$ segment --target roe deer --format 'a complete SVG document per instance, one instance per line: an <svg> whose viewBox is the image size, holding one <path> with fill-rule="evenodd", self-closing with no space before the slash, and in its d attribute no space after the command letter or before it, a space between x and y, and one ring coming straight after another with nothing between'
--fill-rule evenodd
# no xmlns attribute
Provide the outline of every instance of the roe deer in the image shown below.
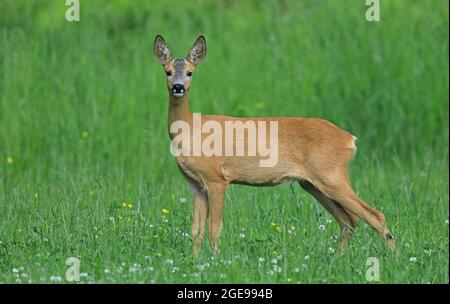
<svg viewBox="0 0 450 304"><path fill-rule="evenodd" d="M208 232L211 248L214 253L218 248L218 240L221 231L225 192L229 184L242 184L258 186L272 186L290 180L296 181L320 203L335 218L341 229L339 252L347 247L351 239L353 230L359 217L365 221L385 239L389 248L394 250L395 242L386 225L383 213L371 207L354 192L350 184L348 172L348 165L356 150L356 137L325 120L314 118L273 117L261 118L240 118L216 115L200 117L205 123L212 121L224 127L227 121L247 123L258 122L278 122L278 162L272 167L260 166L261 155L231 156L216 155L206 156L176 155L176 162L180 170L191 186L194 196L194 211L192 228L193 250L194 257L198 255L202 241L205 235L206 222L208 221ZM174 59L170 50L164 39L159 34L154 40L154 53L165 71L167 78L167 86L169 93L169 109L168 116L169 136L173 140L175 135L171 125L182 120L193 129L200 128L194 124L194 115L188 108L188 94L191 86L192 76L198 63L202 61L206 54L206 41L202 35L197 39L185 59ZM241 144L234 137L230 143L238 148ZM192 139L189 145L194 145L199 143Z"/></svg>

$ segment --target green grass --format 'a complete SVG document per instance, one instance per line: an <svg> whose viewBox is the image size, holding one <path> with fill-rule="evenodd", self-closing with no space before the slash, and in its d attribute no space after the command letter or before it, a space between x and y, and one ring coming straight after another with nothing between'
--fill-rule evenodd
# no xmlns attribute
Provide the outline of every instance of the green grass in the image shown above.
<svg viewBox="0 0 450 304"><path fill-rule="evenodd" d="M52 282L57 275L65 281L66 259L73 256L81 260L82 282L181 282L366 283L366 258L377 257L380 261L380 283L448 283L448 220L449 216L448 175L448 1L381 1L381 23L370 23L365 20L365 1L185 1L169 5L164 1L150 3L143 1L81 1L81 23L66 23L64 1L24 1L2 0L0 7L0 282ZM334 237L339 234L338 226L318 204L295 184L268 188L232 186L227 193L220 253L212 257L206 243L198 260L192 260L190 232L192 213L192 196L169 151L166 121L168 104L163 71L152 55L153 38L158 33L164 36L177 56L184 56L197 36L204 33L208 44L208 55L194 76L190 99L191 110L208 114L224 114L238 116L301 116L325 118L358 136L358 153L351 167L353 185L363 199L383 211L398 244L398 254L389 253L377 235L361 221L349 250L343 256L333 257L328 250L337 246ZM171 211L164 220L162 207ZM6 156L14 159L12 164L6 163ZM132 203L132 208L123 207L123 203Z"/></svg>

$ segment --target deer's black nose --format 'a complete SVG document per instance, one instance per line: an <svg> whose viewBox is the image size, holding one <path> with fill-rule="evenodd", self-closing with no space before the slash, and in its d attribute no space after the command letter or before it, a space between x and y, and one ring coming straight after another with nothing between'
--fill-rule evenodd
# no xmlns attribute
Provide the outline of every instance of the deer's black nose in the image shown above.
<svg viewBox="0 0 450 304"><path fill-rule="evenodd" d="M172 87L173 94L174 93L184 93L185 89L183 84L174 84Z"/></svg>

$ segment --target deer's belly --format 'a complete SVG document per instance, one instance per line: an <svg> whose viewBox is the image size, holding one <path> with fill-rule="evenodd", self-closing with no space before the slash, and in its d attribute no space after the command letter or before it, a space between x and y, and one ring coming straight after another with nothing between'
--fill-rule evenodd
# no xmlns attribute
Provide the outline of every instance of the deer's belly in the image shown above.
<svg viewBox="0 0 450 304"><path fill-rule="evenodd" d="M280 161L275 167L261 167L259 161L247 161L238 162L232 161L225 161L222 166L222 172L224 176L229 182L237 184L242 184L258 186L270 186L275 185L292 180L298 180L301 176L301 175L297 167L288 162L284 163Z"/></svg>

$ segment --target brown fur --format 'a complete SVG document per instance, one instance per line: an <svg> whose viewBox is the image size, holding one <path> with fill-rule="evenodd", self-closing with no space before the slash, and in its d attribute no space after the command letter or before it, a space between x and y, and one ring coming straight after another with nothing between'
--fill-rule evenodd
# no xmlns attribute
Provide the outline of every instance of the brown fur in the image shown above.
<svg viewBox="0 0 450 304"><path fill-rule="evenodd" d="M210 157L200 156L180 156L176 158L177 165L192 187L194 195L194 216L192 228L193 246L194 255L198 254L205 232L207 220L208 233L213 251L217 250L222 224L222 215L224 204L224 195L229 184L243 184L259 186L271 186L292 180L298 181L302 187L320 202L335 218L341 229L340 249L347 247L351 240L352 232L358 218L365 220L369 225L387 239L388 246L394 250L395 243L385 223L383 213L371 207L354 193L350 184L348 172L349 163L356 151L355 141L356 137L325 120L314 118L292 118L280 117L258 118L241 118L216 115L212 116L202 116L202 123L209 120L218 121L223 127L225 121L278 121L278 163L273 167L263 167L259 165L260 156L214 156ZM168 126L178 120L186 121L193 129L193 116L189 109L187 92L183 97L175 97L169 93L169 109ZM173 58L163 64L165 69L173 69ZM197 59L196 64L203 59L206 50L197 49L195 54L200 53L203 57ZM186 69L195 70L195 65L186 59ZM186 91L190 88L191 80L185 81ZM155 41L155 53L158 57L157 49ZM168 87L170 92L170 80L168 80ZM175 136L169 132L171 139Z"/></svg>

